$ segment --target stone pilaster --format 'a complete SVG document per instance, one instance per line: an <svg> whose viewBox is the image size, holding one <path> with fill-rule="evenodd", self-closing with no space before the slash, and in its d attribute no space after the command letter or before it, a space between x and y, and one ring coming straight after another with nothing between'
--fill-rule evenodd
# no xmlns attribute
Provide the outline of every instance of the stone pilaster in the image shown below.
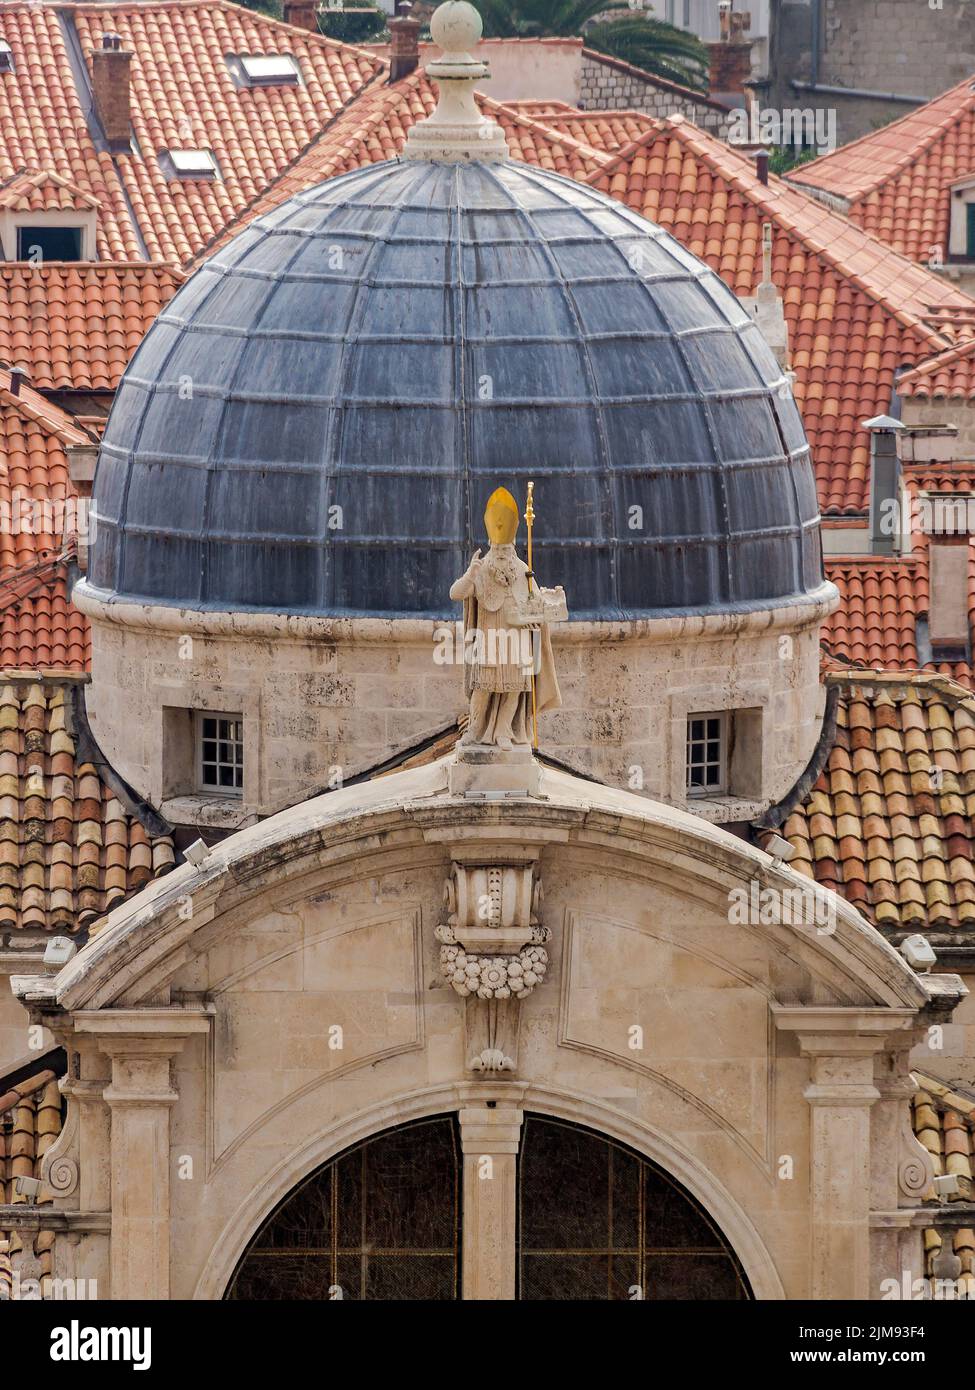
<svg viewBox="0 0 975 1390"><path fill-rule="evenodd" d="M517 1161L523 1117L522 1100L525 1088L515 1083L464 1087L466 1104L459 1112L463 1161L463 1294L464 1300L513 1301L516 1293Z"/></svg>
<svg viewBox="0 0 975 1390"><path fill-rule="evenodd" d="M881 1097L874 1081L876 1055L883 1051L890 1035L904 1029L913 1017L913 1011L836 1008L776 1010L777 1028L796 1033L801 1055L809 1059L810 1073L804 1095L811 1108L809 1168L810 1198L810 1296L814 1299L868 1299L873 1296L871 1286L871 1109Z"/></svg>
<svg viewBox="0 0 975 1390"><path fill-rule="evenodd" d="M113 1299L164 1300L170 1298L170 1110L179 1098L171 1083L171 1061L182 1049L188 1036L208 1031L209 1018L200 1011L165 1008L75 1014L76 1031L92 1034L100 1050L112 1060L112 1078L102 1095L110 1110L110 1191L112 1218L111 1287Z"/></svg>

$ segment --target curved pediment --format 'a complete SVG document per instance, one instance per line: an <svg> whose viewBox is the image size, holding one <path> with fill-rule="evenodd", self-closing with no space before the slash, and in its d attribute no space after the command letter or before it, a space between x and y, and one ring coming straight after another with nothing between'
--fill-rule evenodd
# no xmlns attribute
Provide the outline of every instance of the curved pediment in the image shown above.
<svg viewBox="0 0 975 1390"><path fill-rule="evenodd" d="M276 815L219 843L200 866L185 864L108 915L85 948L56 977L21 978L16 989L25 1000L66 1010L130 1007L166 999L171 983L196 957L265 912L333 891L340 885L378 880L406 864L444 870L457 855L510 862L529 845L546 857L548 877L573 864L611 885L614 880L646 885L691 934L703 924L714 939L715 927L769 943L776 962L766 983L770 996L781 1001L920 1008L929 992L903 959L851 906L724 830L685 812L551 769L543 769L541 795L492 801L448 794L446 758L436 763L333 792Z"/></svg>

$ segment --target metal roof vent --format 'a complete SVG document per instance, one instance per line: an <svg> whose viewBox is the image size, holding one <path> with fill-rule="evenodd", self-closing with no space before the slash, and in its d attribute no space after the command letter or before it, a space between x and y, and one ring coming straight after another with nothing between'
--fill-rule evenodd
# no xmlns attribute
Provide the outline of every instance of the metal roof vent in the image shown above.
<svg viewBox="0 0 975 1390"><path fill-rule="evenodd" d="M246 85L253 87L278 86L297 86L300 82L300 69L296 59L290 55L246 55L240 57L239 61Z"/></svg>
<svg viewBox="0 0 975 1390"><path fill-rule="evenodd" d="M215 180L219 175L219 167L211 151L204 149L190 149L188 150L172 150L160 153L160 162L168 179L199 180Z"/></svg>
<svg viewBox="0 0 975 1390"><path fill-rule="evenodd" d="M0 73L11 73L15 71L15 62L13 52L9 44L0 39Z"/></svg>

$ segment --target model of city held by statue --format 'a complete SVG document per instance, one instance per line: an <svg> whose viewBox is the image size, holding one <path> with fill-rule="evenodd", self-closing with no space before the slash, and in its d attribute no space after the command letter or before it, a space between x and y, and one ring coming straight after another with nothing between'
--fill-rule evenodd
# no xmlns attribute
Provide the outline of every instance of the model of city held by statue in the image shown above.
<svg viewBox="0 0 975 1390"><path fill-rule="evenodd" d="M550 625L568 619L564 588L539 588L531 569L531 528L534 517L533 484L529 482L526 515L529 531L529 564L518 557L515 542L519 524L518 506L511 492L500 486L488 498L483 518L490 548L484 557L478 548L464 574L450 587L450 599L463 602L465 690L470 702L468 728L461 741L462 754L480 749L512 750L537 746L537 715L562 706L550 636Z"/></svg>

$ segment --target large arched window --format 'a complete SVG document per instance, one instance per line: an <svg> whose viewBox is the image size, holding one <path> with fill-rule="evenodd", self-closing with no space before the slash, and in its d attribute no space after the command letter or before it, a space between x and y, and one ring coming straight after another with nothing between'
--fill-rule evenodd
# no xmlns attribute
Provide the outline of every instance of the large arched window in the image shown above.
<svg viewBox="0 0 975 1390"><path fill-rule="evenodd" d="M262 1226L237 1267L226 1297L239 1300L451 1300L459 1297L460 1174L456 1125L452 1117L437 1117L387 1131L360 1144L323 1166L288 1197Z"/></svg>
<svg viewBox="0 0 975 1390"><path fill-rule="evenodd" d="M684 1188L646 1159L603 1135L543 1116L527 1114L522 1134L519 1170L518 1288L521 1300L695 1300L747 1299L752 1296L738 1261L706 1213Z"/></svg>

